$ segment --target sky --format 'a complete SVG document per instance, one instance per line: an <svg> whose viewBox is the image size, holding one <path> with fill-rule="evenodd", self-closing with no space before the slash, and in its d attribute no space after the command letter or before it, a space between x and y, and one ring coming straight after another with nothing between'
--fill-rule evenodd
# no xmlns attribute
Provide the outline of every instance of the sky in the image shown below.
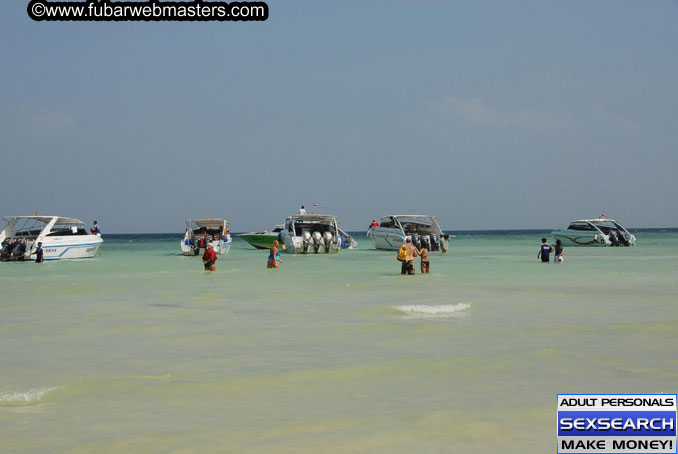
<svg viewBox="0 0 678 454"><path fill-rule="evenodd" d="M444 230L485 229L564 228L570 220L607 215L630 227L678 227L678 1L461 1L269 1L269 20L262 22L33 22L26 13L27 0L0 1L0 157L2 161L0 216L40 214L76 217L90 224L96 218L105 233L182 232L188 217L228 218L235 232L271 228L303 206L322 205L324 213L337 215L346 230L365 230L372 219L391 214L435 214Z"/></svg>

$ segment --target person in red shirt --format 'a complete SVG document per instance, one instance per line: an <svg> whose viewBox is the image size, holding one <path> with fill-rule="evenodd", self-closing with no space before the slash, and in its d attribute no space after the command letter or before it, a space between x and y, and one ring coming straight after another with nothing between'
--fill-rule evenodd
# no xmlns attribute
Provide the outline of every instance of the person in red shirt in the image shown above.
<svg viewBox="0 0 678 454"><path fill-rule="evenodd" d="M373 220L371 224L371 227L377 227L379 226L379 222L378 222L375 220Z"/></svg>
<svg viewBox="0 0 678 454"><path fill-rule="evenodd" d="M216 267L215 263L218 258L216 254L213 249L213 244L209 243L202 258L205 270L212 271L216 271Z"/></svg>

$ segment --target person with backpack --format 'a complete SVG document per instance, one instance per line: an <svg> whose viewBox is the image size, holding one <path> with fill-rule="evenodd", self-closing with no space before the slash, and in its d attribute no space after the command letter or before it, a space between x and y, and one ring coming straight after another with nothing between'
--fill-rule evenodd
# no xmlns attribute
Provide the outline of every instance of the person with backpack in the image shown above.
<svg viewBox="0 0 678 454"><path fill-rule="evenodd" d="M413 245L410 237L406 237L406 243L402 245L398 253L397 258L401 263L401 274L406 275L415 275L414 258L419 256L419 252L417 248Z"/></svg>

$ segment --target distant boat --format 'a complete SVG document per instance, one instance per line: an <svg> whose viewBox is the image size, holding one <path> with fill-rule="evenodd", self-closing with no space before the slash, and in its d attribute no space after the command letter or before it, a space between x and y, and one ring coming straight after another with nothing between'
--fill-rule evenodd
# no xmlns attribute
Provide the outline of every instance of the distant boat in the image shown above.
<svg viewBox="0 0 678 454"><path fill-rule="evenodd" d="M281 232L283 228L283 225L277 225L272 231L264 231L250 232L237 235L251 245L257 249L268 249L273 246L273 242L279 239L279 232Z"/></svg>
<svg viewBox="0 0 678 454"><path fill-rule="evenodd" d="M89 234L84 223L78 219L58 216L16 216L3 218L5 225L0 234L0 242L2 246L0 253L1 260L24 260L30 257L31 252L37 249L37 243L42 241L43 259L48 260L87 258L92 257L98 253L103 243L102 234Z"/></svg>
<svg viewBox="0 0 678 454"><path fill-rule="evenodd" d="M418 248L425 246L431 251L436 251L440 249L440 238L442 235L442 230L434 216L426 215L390 215L381 218L378 224L369 227L367 235L373 242L376 249L391 250L398 250L406 240L407 236L411 238L414 245Z"/></svg>
<svg viewBox="0 0 678 454"><path fill-rule="evenodd" d="M228 254L232 241L230 233L230 223L222 219L207 219L190 219L186 220L187 227L185 231L185 236L180 244L183 255L198 255L204 252L207 246L211 243L216 254Z"/></svg>
<svg viewBox="0 0 678 454"><path fill-rule="evenodd" d="M578 220L570 222L569 226L565 229L552 231L551 236L556 239L560 239L563 245L576 246L633 246L636 242L636 237L632 234L618 222L612 219L602 218L595 219Z"/></svg>

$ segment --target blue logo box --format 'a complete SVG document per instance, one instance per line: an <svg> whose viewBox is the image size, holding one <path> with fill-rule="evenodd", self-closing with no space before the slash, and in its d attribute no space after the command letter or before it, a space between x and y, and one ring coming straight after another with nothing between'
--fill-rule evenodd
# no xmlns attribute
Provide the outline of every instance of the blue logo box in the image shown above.
<svg viewBox="0 0 678 454"><path fill-rule="evenodd" d="M678 453L677 426L678 395L674 394L557 394L557 453L635 453Z"/></svg>

